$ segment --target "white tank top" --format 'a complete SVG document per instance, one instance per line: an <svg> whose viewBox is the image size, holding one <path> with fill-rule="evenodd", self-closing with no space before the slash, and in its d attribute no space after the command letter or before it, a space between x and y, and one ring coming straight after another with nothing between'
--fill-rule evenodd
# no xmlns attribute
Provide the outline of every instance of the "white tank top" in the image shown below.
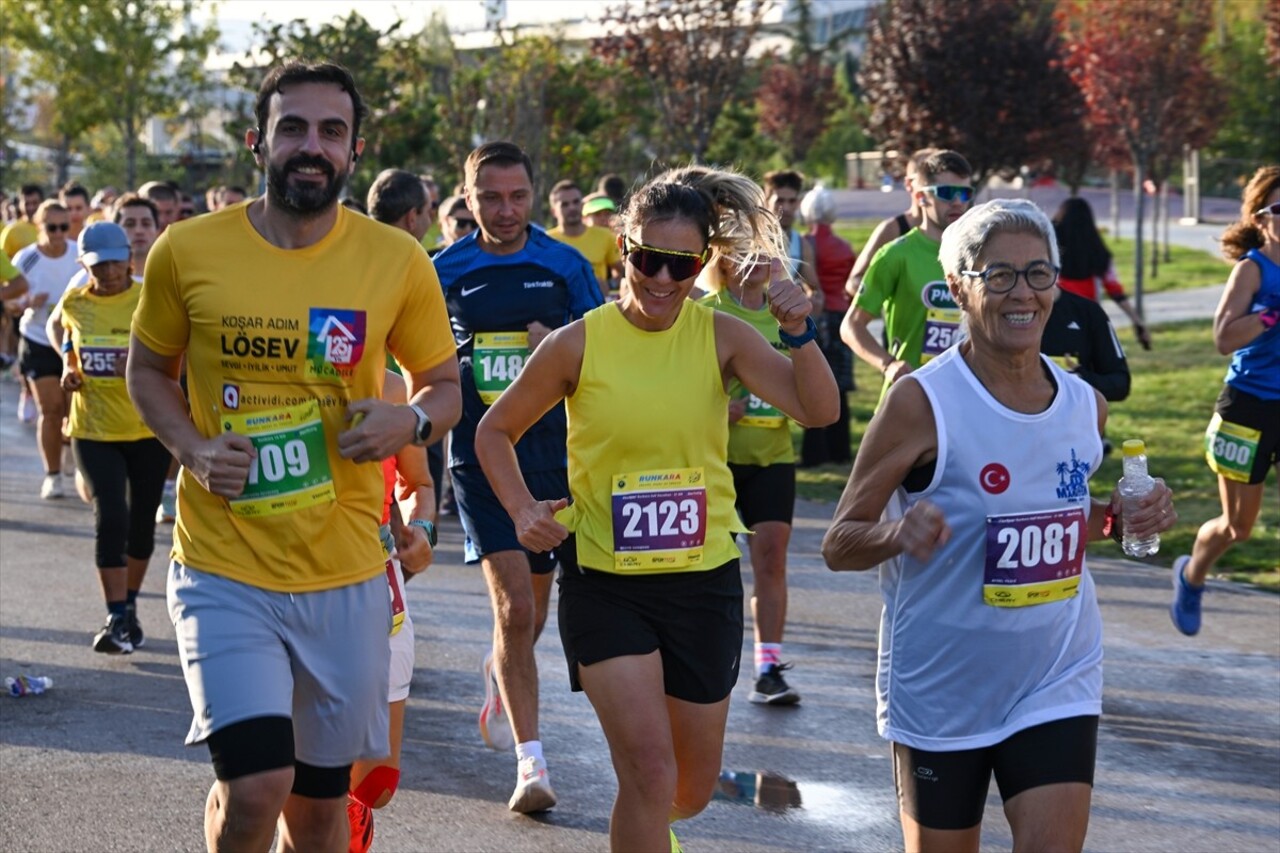
<svg viewBox="0 0 1280 853"><path fill-rule="evenodd" d="M1083 560L1090 504L1087 480L1102 459L1095 395L1091 387L1044 359L1058 390L1046 411L1029 415L1007 409L989 394L954 347L907 377L921 384L933 409L939 445L935 474L924 492L909 494L900 486L885 515L890 518L926 497L942 511L952 531L951 539L924 564L904 554L880 566L880 584L883 601L877 681L877 725L884 738L929 751L953 751L991 746L1026 728L1062 718L1101 714L1102 668L1101 623L1094 586Z"/></svg>

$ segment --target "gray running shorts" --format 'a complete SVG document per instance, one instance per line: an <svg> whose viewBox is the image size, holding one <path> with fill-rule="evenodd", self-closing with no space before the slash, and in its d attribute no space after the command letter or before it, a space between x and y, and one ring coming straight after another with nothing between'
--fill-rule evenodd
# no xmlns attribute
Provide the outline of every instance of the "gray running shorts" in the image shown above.
<svg viewBox="0 0 1280 853"><path fill-rule="evenodd" d="M167 584L168 611L175 626L182 665L194 714L186 744L195 745L227 725L258 717L275 716L293 720L296 760L320 767L338 767L360 759L381 759L389 754L389 718L387 700L391 615L386 576L382 571L367 581L329 590L293 594L266 590L188 567L172 561Z"/></svg>

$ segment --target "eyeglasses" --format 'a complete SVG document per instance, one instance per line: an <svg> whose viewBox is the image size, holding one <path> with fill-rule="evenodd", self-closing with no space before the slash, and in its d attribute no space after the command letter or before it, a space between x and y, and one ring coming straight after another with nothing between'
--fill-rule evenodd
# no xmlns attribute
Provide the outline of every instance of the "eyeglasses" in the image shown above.
<svg viewBox="0 0 1280 853"><path fill-rule="evenodd" d="M53 224L47 223L43 226L45 231L49 233L68 232L71 227L69 223Z"/></svg>
<svg viewBox="0 0 1280 853"><path fill-rule="evenodd" d="M455 230L470 230L477 227L477 221L473 219L450 218Z"/></svg>
<svg viewBox="0 0 1280 853"><path fill-rule="evenodd" d="M973 198L974 190L972 186L958 185L928 185L921 188L925 192L935 195L939 200L947 202L959 201L965 203L969 202Z"/></svg>
<svg viewBox="0 0 1280 853"><path fill-rule="evenodd" d="M1019 270L1008 264L994 264L983 271L961 270L961 276L981 278L985 287L989 292L999 294L1011 291L1015 286L1020 275L1025 277L1029 287L1033 290L1042 291L1049 289L1058 281L1059 268L1045 261L1031 262L1026 269Z"/></svg>
<svg viewBox="0 0 1280 853"><path fill-rule="evenodd" d="M1255 215L1261 215L1280 216L1280 202L1278 202L1259 209L1255 213Z"/></svg>
<svg viewBox="0 0 1280 853"><path fill-rule="evenodd" d="M697 275L703 268L709 256L709 251L705 250L701 254L656 248L640 244L632 244L624 235L623 242L623 252L634 267L645 276L652 277L657 276L665 265L673 281L684 281Z"/></svg>

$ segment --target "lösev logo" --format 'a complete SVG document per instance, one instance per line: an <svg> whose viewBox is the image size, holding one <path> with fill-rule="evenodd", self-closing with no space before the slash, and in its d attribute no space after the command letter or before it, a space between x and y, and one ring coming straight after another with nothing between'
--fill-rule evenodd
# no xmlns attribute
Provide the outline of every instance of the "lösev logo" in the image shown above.
<svg viewBox="0 0 1280 853"><path fill-rule="evenodd" d="M311 377L337 379L349 375L362 358L366 337L366 311L325 308L311 308L309 314L307 346L307 370Z"/></svg>

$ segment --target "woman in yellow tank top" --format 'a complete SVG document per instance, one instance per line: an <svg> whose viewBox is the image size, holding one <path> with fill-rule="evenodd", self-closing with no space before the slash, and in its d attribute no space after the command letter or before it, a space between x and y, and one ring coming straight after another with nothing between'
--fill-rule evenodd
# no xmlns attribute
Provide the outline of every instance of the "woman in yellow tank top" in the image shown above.
<svg viewBox="0 0 1280 853"><path fill-rule="evenodd" d="M587 693L609 742L619 785L609 833L613 850L664 850L676 846L668 822L697 814L707 805L718 778L730 693L737 678L743 623L733 486L726 459L728 386L734 380L803 425L827 425L838 416L837 386L816 343L809 299L774 263L769 303L793 358L778 354L755 329L736 318L686 299L713 249L745 266L758 257L784 255L781 231L757 185L738 174L690 166L659 175L632 197L624 213L620 246L626 259L622 298L549 335L508 392L487 412L476 433L476 449L487 477L515 524L520 543L534 552L555 548L565 562L560 582L559 620L572 686ZM513 445L539 416L563 398L568 412L569 499L535 502L520 476Z"/></svg>

